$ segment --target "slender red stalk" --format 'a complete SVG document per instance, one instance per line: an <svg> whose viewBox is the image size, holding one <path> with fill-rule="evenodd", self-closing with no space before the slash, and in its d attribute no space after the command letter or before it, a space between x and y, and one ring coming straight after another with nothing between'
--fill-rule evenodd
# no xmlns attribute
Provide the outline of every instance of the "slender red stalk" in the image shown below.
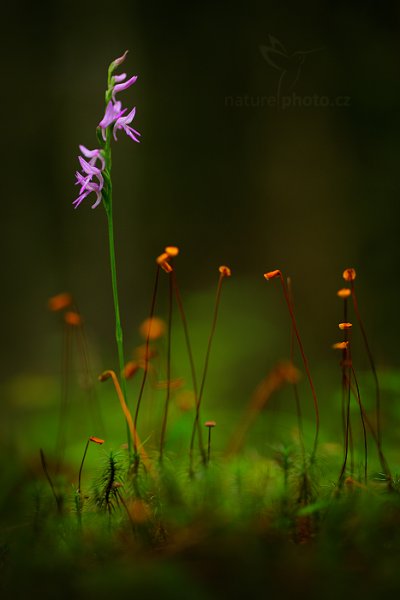
<svg viewBox="0 0 400 600"><path fill-rule="evenodd" d="M375 364L369 344L365 328L360 314L359 307L354 284L354 279L351 279L350 283L354 309L355 313L360 329L364 343L373 376L375 385L376 399L376 421L377 437L380 447L382 443L381 422L381 402L379 381Z"/></svg>
<svg viewBox="0 0 400 600"><path fill-rule="evenodd" d="M390 486L391 486L391 481L392 479L391 472L385 457L379 445L377 435L375 429L370 421L363 405L362 405L360 396L354 388L350 383L351 390L353 395L358 403L363 416L363 419L368 430L369 430L378 450L378 454L382 469L386 476Z"/></svg>
<svg viewBox="0 0 400 600"><path fill-rule="evenodd" d="M89 445L90 441L90 438L89 438L86 443L86 444L82 459L80 466L78 477L78 484L77 493L80 494L81 490L81 477L84 463Z"/></svg>
<svg viewBox="0 0 400 600"><path fill-rule="evenodd" d="M301 406L299 393L298 388L296 381L293 381L292 386L295 400L297 421L299 434L299 438L303 461L303 465L305 466L305 448L303 431L303 427ZM294 350L295 334L292 322L291 324L290 339L290 363L294 369ZM290 277L287 277L287 287L289 300L293 311L294 307L292 285Z"/></svg>
<svg viewBox="0 0 400 600"><path fill-rule="evenodd" d="M344 351L344 360L342 360L342 381L346 385L347 401L345 416L345 449L344 458L341 470L339 475L338 482L340 488L342 485L347 463L349 447L350 423L350 409L351 387L351 368L350 364L351 358L350 359L349 344Z"/></svg>
<svg viewBox="0 0 400 600"><path fill-rule="evenodd" d="M292 322L293 327L297 340L305 369L311 390L313 399L316 424L316 429L313 449L311 457L311 463L315 459L318 442L320 423L318 401L314 385L309 368L308 363L298 329L294 313L282 274L280 270L276 270L263 275L267 280L278 277L280 279L284 296Z"/></svg>
<svg viewBox="0 0 400 600"><path fill-rule="evenodd" d="M368 478L368 448L366 426L364 416L363 406L361 400L360 392L359 387L354 368L352 365L351 370L356 389L357 399L360 411L360 416L362 424L363 431L364 445L364 478L365 484L367 484Z"/></svg>
<svg viewBox="0 0 400 600"><path fill-rule="evenodd" d="M133 426L135 432L137 429L138 417L142 399L148 372L149 346L150 342L151 326L152 320L154 316L155 307L158 288L160 269L160 267L157 263L156 272L154 286L151 303L149 322L149 325L146 339L145 352L145 361L143 375L138 398L136 408ZM134 439L134 453L137 460L138 453L137 441L135 436Z"/></svg>
<svg viewBox="0 0 400 600"><path fill-rule="evenodd" d="M173 283L170 272L169 283L168 308L168 317L167 352L167 367L166 372L167 382L165 406L160 439L160 452L159 459L161 463L163 460L163 456L167 423L170 399L171 379L171 344L172 322L173 296Z"/></svg>
<svg viewBox="0 0 400 600"><path fill-rule="evenodd" d="M197 399L195 416L190 444L190 473L193 474L193 453L196 431L198 430L200 417L200 408L203 395L208 368L211 349L213 339L216 327L219 307L222 288L223 279L230 276L230 270L226 267L220 267L219 270L220 274L218 280L214 311L211 329L209 336L203 371L199 394ZM204 462L204 455L203 457L203 464Z"/></svg>
<svg viewBox="0 0 400 600"><path fill-rule="evenodd" d="M194 363L193 354L190 341L188 325L179 288L177 282L175 270L171 274L171 275L175 291L175 295L183 326L186 344L190 365L195 404L197 407L198 399L198 393L196 372ZM204 463L206 460L206 456L202 438L202 434L200 424L198 421L197 426L197 430L199 445L199 449Z"/></svg>
<svg viewBox="0 0 400 600"><path fill-rule="evenodd" d="M58 512L61 513L62 511L62 497L57 494L53 483L48 471L48 469L44 453L42 449L40 449L40 454L42 467L56 502Z"/></svg>

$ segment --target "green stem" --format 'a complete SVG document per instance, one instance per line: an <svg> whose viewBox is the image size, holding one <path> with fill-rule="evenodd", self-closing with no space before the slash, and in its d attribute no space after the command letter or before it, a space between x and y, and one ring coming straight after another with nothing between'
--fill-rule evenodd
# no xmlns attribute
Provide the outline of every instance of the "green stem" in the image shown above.
<svg viewBox="0 0 400 600"><path fill-rule="evenodd" d="M118 352L119 369L121 377L121 386L123 397L127 405L126 381L123 373L125 365L123 343L123 333L121 324L119 304L115 251L113 218L112 203L112 192L111 169L112 164L111 149L111 131L108 127L104 151L105 165L104 175L105 179L105 184L103 194L104 205L107 217L108 227L109 249L112 286L115 316L115 334ZM131 457L131 439L128 424L127 426L128 452Z"/></svg>

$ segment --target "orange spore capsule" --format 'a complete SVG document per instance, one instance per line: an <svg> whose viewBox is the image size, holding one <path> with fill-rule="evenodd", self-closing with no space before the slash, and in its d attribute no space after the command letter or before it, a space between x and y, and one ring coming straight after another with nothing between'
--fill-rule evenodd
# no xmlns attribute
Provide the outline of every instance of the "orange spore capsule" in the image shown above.
<svg viewBox="0 0 400 600"><path fill-rule="evenodd" d="M137 362L133 361L129 361L125 366L124 368L123 375L125 379L129 379L133 377L134 375L139 369L140 368Z"/></svg>
<svg viewBox="0 0 400 600"><path fill-rule="evenodd" d="M61 293L48 299L48 308L52 311L58 311L62 310L66 308L72 304L72 298L71 294L67 293Z"/></svg>
<svg viewBox="0 0 400 600"><path fill-rule="evenodd" d="M160 264L161 268L167 273L171 273L173 270L173 269L170 264L166 261Z"/></svg>
<svg viewBox="0 0 400 600"><path fill-rule="evenodd" d="M348 288L342 288L337 291L337 296L343 299L344 299L348 298L351 294L351 290Z"/></svg>
<svg viewBox="0 0 400 600"><path fill-rule="evenodd" d="M356 276L356 272L354 268L348 268L343 271L343 279L350 282L355 280Z"/></svg>
<svg viewBox="0 0 400 600"><path fill-rule="evenodd" d="M206 421L204 424L205 427L212 428L216 426L216 422L214 421Z"/></svg>
<svg viewBox="0 0 400 600"><path fill-rule="evenodd" d="M141 324L139 330L141 336L145 339L154 340L159 338L163 336L165 332L166 327L165 323L161 318L156 317L145 319Z"/></svg>
<svg viewBox="0 0 400 600"><path fill-rule="evenodd" d="M106 441L102 439L94 436L91 436L89 439L90 441L95 443L101 445Z"/></svg>
<svg viewBox="0 0 400 600"><path fill-rule="evenodd" d="M169 254L168 254L165 252L161 253L156 259L156 263L161 266L162 266L162 264L170 258Z"/></svg>
<svg viewBox="0 0 400 600"><path fill-rule="evenodd" d="M112 377L111 373L108 369L107 371L105 371L97 377L100 382L103 382L107 380L111 377Z"/></svg>
<svg viewBox="0 0 400 600"><path fill-rule="evenodd" d="M268 280L282 276L280 270L274 270L264 274L264 278L267 280Z"/></svg>
<svg viewBox="0 0 400 600"><path fill-rule="evenodd" d="M82 324L82 320L80 315L77 313L73 311L69 311L65 313L64 318L65 322L69 325L74 326L78 326Z"/></svg>
<svg viewBox="0 0 400 600"><path fill-rule="evenodd" d="M332 347L333 349L344 350L348 348L349 344L348 340L343 342L339 342L332 345Z"/></svg>
<svg viewBox="0 0 400 600"><path fill-rule="evenodd" d="M343 330L347 330L352 328L352 323L339 323L339 329Z"/></svg>
<svg viewBox="0 0 400 600"><path fill-rule="evenodd" d="M165 247L165 252L170 258L175 257L179 254L179 248L175 246L169 246Z"/></svg>
<svg viewBox="0 0 400 600"><path fill-rule="evenodd" d="M231 271L229 267L223 265L219 267L219 271L222 276L226 277L230 277L231 275Z"/></svg>

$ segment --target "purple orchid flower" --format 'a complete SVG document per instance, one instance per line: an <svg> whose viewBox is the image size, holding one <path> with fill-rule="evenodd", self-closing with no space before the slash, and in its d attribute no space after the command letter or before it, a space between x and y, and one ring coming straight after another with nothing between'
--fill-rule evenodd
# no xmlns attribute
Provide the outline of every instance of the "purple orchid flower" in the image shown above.
<svg viewBox="0 0 400 600"><path fill-rule="evenodd" d="M123 129L128 136L134 141L140 143L140 141L138 138L141 134L130 126L129 123L131 123L135 115L136 111L136 107L134 107L131 112L127 115L118 117L114 125L113 132L113 137L117 142L117 137L116 135L118 130Z"/></svg>
<svg viewBox="0 0 400 600"><path fill-rule="evenodd" d="M110 100L107 105L105 113L103 119L100 121L99 126L102 130L102 136L105 142L106 138L106 131L107 127L113 123L126 112L127 109L122 109L121 102L118 101L114 103Z"/></svg>
<svg viewBox="0 0 400 600"><path fill-rule="evenodd" d="M93 182L86 183L86 191L81 192L79 196L73 201L74 208L77 208L86 197L92 192L96 193L97 198L95 202L91 208L93 209L97 207L100 203L102 199L101 189L99 185Z"/></svg>
<svg viewBox="0 0 400 600"><path fill-rule="evenodd" d="M100 149L88 150L85 146L81 145L80 144L79 148L81 152L85 157L90 159L89 162L90 165L95 165L97 159L100 160L101 164L101 170L104 170L105 166L105 161Z"/></svg>
<svg viewBox="0 0 400 600"><path fill-rule="evenodd" d="M92 208L96 208L102 200L102 191L104 184L104 180L102 175L102 171L105 166L105 162L100 150L99 149L89 150L85 146L80 146L80 150L86 157L90 159L88 163L81 155L78 159L83 173L76 172L76 185L81 185L79 195L73 202L74 208L77 208L90 193L95 192L96 194L96 200L92 207ZM94 164L100 159L101 169ZM97 177L97 182L93 181L93 177Z"/></svg>
<svg viewBox="0 0 400 600"><path fill-rule="evenodd" d="M99 183L103 188L104 182L103 177L99 168L87 162L86 160L79 156L78 159L82 168L83 172L90 176L90 181L94 175L95 176L99 179Z"/></svg>

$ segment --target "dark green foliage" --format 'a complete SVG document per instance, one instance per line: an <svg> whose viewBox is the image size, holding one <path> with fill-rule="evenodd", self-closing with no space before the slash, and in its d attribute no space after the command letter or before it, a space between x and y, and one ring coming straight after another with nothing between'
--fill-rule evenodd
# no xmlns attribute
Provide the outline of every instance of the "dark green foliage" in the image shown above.
<svg viewBox="0 0 400 600"><path fill-rule="evenodd" d="M104 461L104 466L101 468L99 477L94 483L92 500L96 508L103 512L107 512L110 514L115 511L120 504L120 489L123 484L123 477L126 470L123 465L121 454L111 451Z"/></svg>

